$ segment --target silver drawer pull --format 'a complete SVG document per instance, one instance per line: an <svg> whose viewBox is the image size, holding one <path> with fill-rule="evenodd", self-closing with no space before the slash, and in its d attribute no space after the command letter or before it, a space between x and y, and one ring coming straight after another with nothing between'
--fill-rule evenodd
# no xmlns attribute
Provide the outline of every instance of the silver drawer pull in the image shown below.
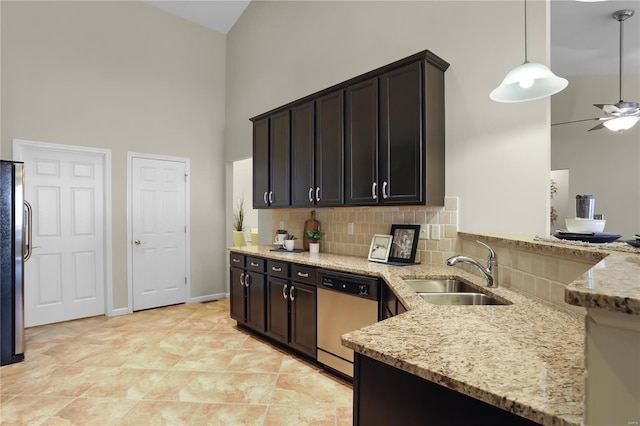
<svg viewBox="0 0 640 426"><path fill-rule="evenodd" d="M234 258L233 257L232 262L236 263L240 263L240 260L236 258Z"/></svg>
<svg viewBox="0 0 640 426"><path fill-rule="evenodd" d="M277 272L281 272L282 270L282 268L281 267L277 267L273 266L272 269L273 271Z"/></svg>
<svg viewBox="0 0 640 426"><path fill-rule="evenodd" d="M254 262L250 262L250 265L254 267L260 266L259 265L259 263Z"/></svg>
<svg viewBox="0 0 640 426"><path fill-rule="evenodd" d="M309 274L307 273L298 272L297 275L300 277L308 278L309 276Z"/></svg>

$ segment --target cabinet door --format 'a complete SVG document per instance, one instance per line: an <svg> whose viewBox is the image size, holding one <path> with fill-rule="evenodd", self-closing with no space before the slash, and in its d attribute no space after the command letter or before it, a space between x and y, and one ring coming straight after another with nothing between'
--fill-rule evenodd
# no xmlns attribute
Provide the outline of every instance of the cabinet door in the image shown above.
<svg viewBox="0 0 640 426"><path fill-rule="evenodd" d="M252 272L247 272L248 278L248 285L246 288L247 293L246 318L246 325L260 332L265 332L265 275Z"/></svg>
<svg viewBox="0 0 640 426"><path fill-rule="evenodd" d="M309 102L292 109L291 114L291 190L292 197L291 205L298 207L308 207L314 205L314 193L315 189L314 174L314 102Z"/></svg>
<svg viewBox="0 0 640 426"><path fill-rule="evenodd" d="M317 345L316 332L317 328L316 313L316 287L294 282L289 292L291 309L290 318L290 346L306 354L315 358L317 354Z"/></svg>
<svg viewBox="0 0 640 426"><path fill-rule="evenodd" d="M272 207L286 207L290 205L290 127L289 110L287 110L270 116L270 136L269 140L270 152L270 189L268 198Z"/></svg>
<svg viewBox="0 0 640 426"><path fill-rule="evenodd" d="M288 318L289 300L289 286L288 281L282 279L269 276L267 280L267 315L266 334L271 337L283 343L288 343L288 337L289 325Z"/></svg>
<svg viewBox="0 0 640 426"><path fill-rule="evenodd" d="M380 77L380 174L379 180L382 203L387 204L403 204L422 203L424 199L424 169L423 104L423 94L421 63L417 62L387 73Z"/></svg>
<svg viewBox="0 0 640 426"><path fill-rule="evenodd" d="M237 321L243 323L245 322L245 297L244 274L244 270L236 268L230 268L230 316Z"/></svg>
<svg viewBox="0 0 640 426"><path fill-rule="evenodd" d="M256 209L268 207L269 177L269 119L265 118L253 123L253 207Z"/></svg>
<svg viewBox="0 0 640 426"><path fill-rule="evenodd" d="M316 185L315 189L316 205L321 206L341 206L344 202L344 109L343 92L339 91L325 96L316 101L316 123L315 178Z"/></svg>
<svg viewBox="0 0 640 426"><path fill-rule="evenodd" d="M378 79L374 78L347 88L345 92L346 117L345 126L345 160L346 184L345 205L369 205L378 203L379 188L377 186L377 180L378 160L377 156L378 142Z"/></svg>

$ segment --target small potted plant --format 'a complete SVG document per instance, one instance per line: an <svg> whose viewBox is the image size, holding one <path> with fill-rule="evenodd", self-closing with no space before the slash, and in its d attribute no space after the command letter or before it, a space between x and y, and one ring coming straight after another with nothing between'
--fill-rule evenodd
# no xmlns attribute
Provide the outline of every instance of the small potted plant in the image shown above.
<svg viewBox="0 0 640 426"><path fill-rule="evenodd" d="M233 217L234 220L233 225L233 242L235 247L241 247L246 246L245 226L244 221L245 217L244 206L244 200L242 196L239 201L234 210Z"/></svg>
<svg viewBox="0 0 640 426"><path fill-rule="evenodd" d="M305 234L305 238L311 241L309 244L309 253L319 253L319 241L325 233L317 229L308 230Z"/></svg>

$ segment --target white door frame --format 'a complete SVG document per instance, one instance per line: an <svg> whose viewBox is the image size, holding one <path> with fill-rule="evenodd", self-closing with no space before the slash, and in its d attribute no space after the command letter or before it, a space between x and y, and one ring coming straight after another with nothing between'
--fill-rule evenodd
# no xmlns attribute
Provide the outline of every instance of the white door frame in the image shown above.
<svg viewBox="0 0 640 426"><path fill-rule="evenodd" d="M67 145L55 143L35 141L17 139L13 139L13 159L16 161L23 161L23 150L29 148L33 148L55 152L71 152L84 154L87 153L97 155L102 158L104 190L104 260L105 308L105 315L110 316L122 314L121 309L114 310L113 305L112 260L112 211L111 188L111 150L73 145Z"/></svg>
<svg viewBox="0 0 640 426"><path fill-rule="evenodd" d="M190 158L161 155L132 152L127 152L127 269L129 302L128 304L130 312L133 312L133 251L132 247L133 243L132 226L133 219L132 214L133 203L132 178L132 167L134 158L180 162L185 164L186 181L185 198L186 242L185 248L186 284L186 303L190 303L191 295L190 256Z"/></svg>

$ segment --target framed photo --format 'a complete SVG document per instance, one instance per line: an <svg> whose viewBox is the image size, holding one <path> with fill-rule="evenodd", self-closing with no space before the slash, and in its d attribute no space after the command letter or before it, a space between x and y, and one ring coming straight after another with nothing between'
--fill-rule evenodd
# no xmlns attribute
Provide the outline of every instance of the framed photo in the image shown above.
<svg viewBox="0 0 640 426"><path fill-rule="evenodd" d="M388 259L391 248L392 242L392 236L390 235L375 234L372 239L369 252L368 259L369 261L380 262L386 263Z"/></svg>
<svg viewBox="0 0 640 426"><path fill-rule="evenodd" d="M393 242L388 260L389 262L410 263L415 263L416 254L420 230L420 225L393 224L391 228L391 233Z"/></svg>

